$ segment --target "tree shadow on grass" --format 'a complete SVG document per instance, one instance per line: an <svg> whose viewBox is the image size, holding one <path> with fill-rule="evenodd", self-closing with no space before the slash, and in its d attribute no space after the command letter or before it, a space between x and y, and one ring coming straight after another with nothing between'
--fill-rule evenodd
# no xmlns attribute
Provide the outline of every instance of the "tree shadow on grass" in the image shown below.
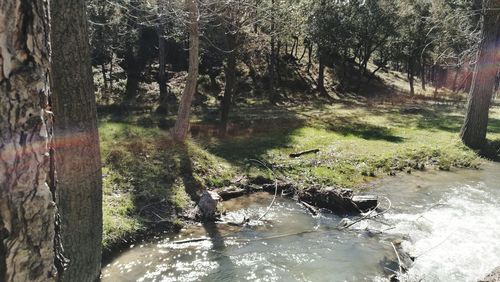
<svg viewBox="0 0 500 282"><path fill-rule="evenodd" d="M239 165L246 160L252 158L263 158L271 149L287 147L292 141L291 136L296 129L304 126L304 120L297 118L287 118L283 119L280 118L271 120L254 120L250 122L235 123L233 128L229 130L228 136L224 138L218 138L207 142L207 150L213 154L218 156L232 163ZM201 137L200 140L204 141L207 137Z"/></svg>
<svg viewBox="0 0 500 282"><path fill-rule="evenodd" d="M439 113L433 116L427 116L421 115L418 120L417 125L418 129L433 130L438 130L450 132L454 133L455 132L459 132L462 125L464 119L462 116Z"/></svg>
<svg viewBox="0 0 500 282"><path fill-rule="evenodd" d="M194 177L193 166L188 146L184 143L179 142L179 143L175 142L175 146L177 147L177 151L179 155L180 163L180 176L182 179L185 189L186 193L194 203L198 203L200 199L201 193L203 188L203 184L199 180Z"/></svg>
<svg viewBox="0 0 500 282"><path fill-rule="evenodd" d="M361 121L357 118L353 117L336 117L334 121L327 122L328 126L327 129L336 132L345 136L351 135L367 140L381 140L394 143L400 143L404 141L404 138L396 135L393 132L391 128L375 125Z"/></svg>

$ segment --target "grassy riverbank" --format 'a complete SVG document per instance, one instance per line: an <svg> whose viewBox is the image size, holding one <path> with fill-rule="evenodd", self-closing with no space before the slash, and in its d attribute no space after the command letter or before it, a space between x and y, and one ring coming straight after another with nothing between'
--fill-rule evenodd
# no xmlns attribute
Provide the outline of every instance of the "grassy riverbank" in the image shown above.
<svg viewBox="0 0 500 282"><path fill-rule="evenodd" d="M166 229L180 224L179 216L192 204L189 195L202 188L213 188L227 186L248 173L265 173L254 169L249 169L248 160L253 158L266 161L277 171L279 176L303 185L315 183L361 189L367 189L369 181L379 177L425 169L475 168L481 162L475 153L461 145L457 137L463 118L462 107L411 100L396 103L380 101L353 100L340 102L277 107L259 104L239 108L233 116L228 137L222 139L214 135L215 124L202 118L192 126L193 137L184 145L174 143L169 137L167 131L159 128L165 120L155 115L136 118L102 118L100 126L101 142L104 167L104 245L107 249L155 226L164 225ZM489 139L500 139L500 109L493 108L489 129ZM311 149L320 149L319 153L291 159L288 154Z"/></svg>

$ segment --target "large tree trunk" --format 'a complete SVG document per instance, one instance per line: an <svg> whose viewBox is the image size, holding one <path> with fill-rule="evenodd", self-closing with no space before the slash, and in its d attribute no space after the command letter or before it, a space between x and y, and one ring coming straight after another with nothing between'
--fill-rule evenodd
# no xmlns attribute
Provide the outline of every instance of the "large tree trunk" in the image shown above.
<svg viewBox="0 0 500 282"><path fill-rule="evenodd" d="M51 82L53 97L53 108L55 116L56 167L59 192L58 197L62 221L62 238L66 256L70 259L69 266L63 276L63 281L93 282L100 276L102 229L102 180L96 107L90 58L86 9L85 0L51 0L52 23L51 44L53 51L52 55Z"/></svg>
<svg viewBox="0 0 500 282"><path fill-rule="evenodd" d="M479 47L472 85L470 91L467 111L464 123L460 133L463 143L467 146L474 149L483 149L486 143L486 136L490 103L495 83L495 78L497 70L496 53L500 45L500 0L485 0L483 6L483 11L484 15L482 31L482 40Z"/></svg>
<svg viewBox="0 0 500 282"><path fill-rule="evenodd" d="M232 97L234 93L236 81L236 40L235 35L230 32L226 36L227 46L230 51L227 55L227 64L225 70L225 85L224 96L221 102L221 112L220 128L220 133L223 137L226 133L229 114L232 101Z"/></svg>
<svg viewBox="0 0 500 282"><path fill-rule="evenodd" d="M192 101L196 90L197 84L199 65L199 37L198 14L198 6L196 0L185 0L185 4L188 12L189 13L188 22L190 38L189 61L189 65L188 74L185 87L181 99L176 122L172 132L173 138L178 141L184 141L187 137L189 126L189 121Z"/></svg>
<svg viewBox="0 0 500 282"><path fill-rule="evenodd" d="M55 202L55 187L48 184L52 161L52 117L49 111L49 61L50 53L48 39L50 29L48 19L48 9L46 1L38 0L29 1L21 0L0 1L0 177L0 281L10 282L25 281L43 282L48 281L56 281L62 270L59 252L58 227L56 223L57 209Z"/></svg>

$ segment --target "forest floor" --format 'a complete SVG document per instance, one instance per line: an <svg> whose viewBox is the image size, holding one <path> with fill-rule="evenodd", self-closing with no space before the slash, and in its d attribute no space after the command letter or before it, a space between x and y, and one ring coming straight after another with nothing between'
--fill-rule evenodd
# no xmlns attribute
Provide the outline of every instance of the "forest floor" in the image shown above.
<svg viewBox="0 0 500 282"><path fill-rule="evenodd" d="M269 176L267 172L250 164L249 159L259 159L271 166L282 180L297 182L299 187L315 184L350 188L356 190L366 190L370 188L370 183L377 178L398 173L410 173L414 170L468 168L479 168L481 160L475 153L462 145L458 137L465 108L463 101L442 100L438 102L423 97L414 97L402 94L395 96L378 96L374 98L366 98L350 96L308 99L297 103L291 95L287 96L290 102L283 102L279 105L271 105L258 99L248 99L237 104L232 111L227 137L218 137L216 119L210 110L199 112L194 116L191 128L191 138L184 144L175 143L170 138L167 129L172 119L148 113L124 117L100 113L100 127L104 180L104 249L108 251L150 231L152 226L163 231L174 230L182 225L182 221L188 208L193 206L190 195L202 189L213 189L229 186L243 177ZM493 107L491 112L488 139L500 140L500 107ZM318 153L305 155L290 159L289 154L318 148Z"/></svg>

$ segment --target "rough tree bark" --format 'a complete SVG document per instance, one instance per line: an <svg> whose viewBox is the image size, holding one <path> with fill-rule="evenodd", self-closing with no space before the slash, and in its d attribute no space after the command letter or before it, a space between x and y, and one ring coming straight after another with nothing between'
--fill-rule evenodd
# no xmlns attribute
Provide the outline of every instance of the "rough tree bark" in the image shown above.
<svg viewBox="0 0 500 282"><path fill-rule="evenodd" d="M53 108L55 116L56 171L59 191L58 198L62 222L62 238L66 256L70 261L69 266L62 277L64 281L94 282L99 276L100 272L102 229L102 180L96 107L91 66L86 9L85 0L51 0L51 22L52 26L51 39L52 52L51 79Z"/></svg>
<svg viewBox="0 0 500 282"><path fill-rule="evenodd" d="M57 210L54 185L49 186L49 174L52 162L52 117L49 111L49 67L50 49L48 40L50 31L47 2L40 0L13 0L0 2L0 222L0 281L12 282L17 281L56 281L61 271L59 256L58 226L56 222Z"/></svg>
<svg viewBox="0 0 500 282"><path fill-rule="evenodd" d="M199 68L199 41L198 6L196 0L185 0L186 8L189 14L188 19L189 35L190 33L189 65L188 74L185 87L181 99L176 122L172 132L173 138L178 141L184 141L187 137L189 126L189 121L192 101L196 90Z"/></svg>
<svg viewBox="0 0 500 282"><path fill-rule="evenodd" d="M483 11L482 40L480 44L477 56L477 60L474 72L472 85L470 91L466 116L460 135L463 142L466 146L475 149L483 149L486 144L486 137L488 121L490 103L495 83L495 78L498 67L497 51L500 46L500 0L485 0L483 3Z"/></svg>

